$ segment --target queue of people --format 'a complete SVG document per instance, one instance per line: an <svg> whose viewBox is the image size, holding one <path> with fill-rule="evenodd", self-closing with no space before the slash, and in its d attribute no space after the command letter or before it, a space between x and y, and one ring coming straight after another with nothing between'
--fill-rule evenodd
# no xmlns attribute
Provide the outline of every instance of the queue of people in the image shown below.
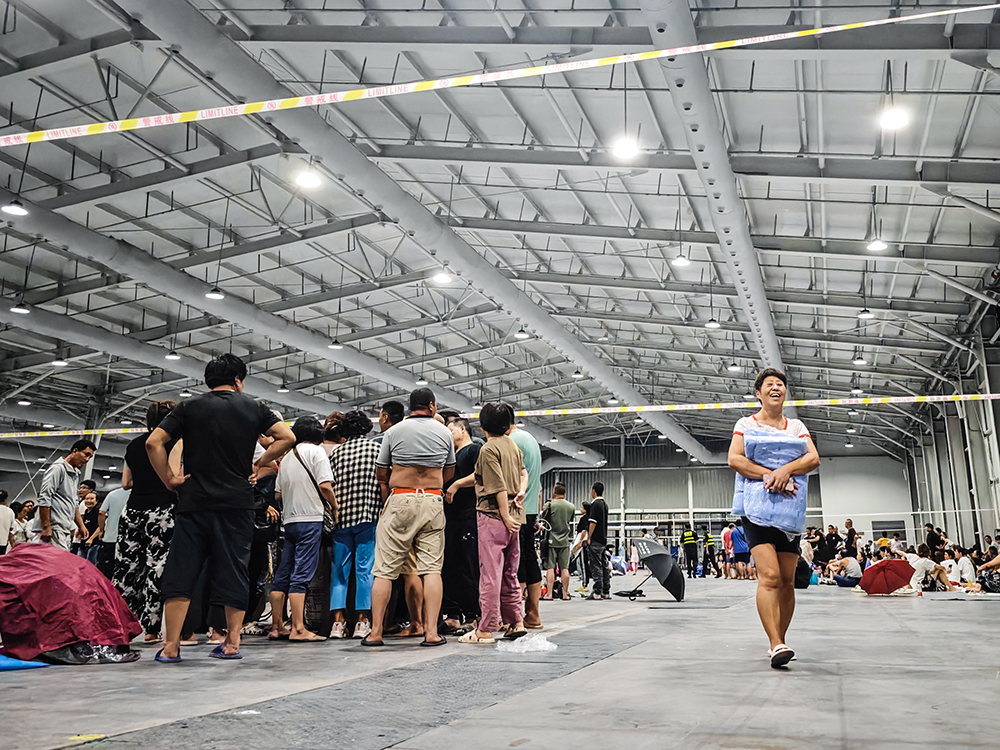
<svg viewBox="0 0 1000 750"><path fill-rule="evenodd" d="M478 420L485 440L456 412L438 413L434 392L424 387L410 393L408 416L401 402L386 402L379 417L380 435L371 440L372 420L361 411L329 414L324 423L309 415L289 426L273 410L243 394L247 366L229 353L211 361L204 372L208 392L182 402L156 401L147 406L146 431L127 446L122 485L99 502L94 483L81 476L97 447L84 438L46 470L38 500L0 510L0 528L9 546L35 541L86 556L111 580L141 624L146 643L163 643L154 659L162 663L180 663L182 646L196 644L200 633L208 633L214 659L242 659L241 635L260 634L275 640L305 641L356 638L363 647L380 647L388 637L419 637L423 646L441 646L453 634L464 644L518 638L542 626L538 601L552 598L553 584L542 587L544 578L561 583L561 599L569 598L570 555L583 548L595 583L590 599L610 599L610 576L607 559L607 510L602 485L596 483L581 532L573 539L576 510L560 487L550 501L541 503L541 450L532 435L516 427L514 408L504 403L485 404ZM269 603L270 629L256 628ZM263 596L269 570L273 570L268 598Z"/></svg>

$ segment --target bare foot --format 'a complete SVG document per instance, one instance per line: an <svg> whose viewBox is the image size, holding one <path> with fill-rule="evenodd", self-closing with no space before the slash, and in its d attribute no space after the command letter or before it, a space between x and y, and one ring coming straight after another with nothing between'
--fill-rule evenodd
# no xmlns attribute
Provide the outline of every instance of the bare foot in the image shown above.
<svg viewBox="0 0 1000 750"><path fill-rule="evenodd" d="M328 640L324 637L305 629L300 632L293 631L288 637L289 641L302 642L318 642Z"/></svg>
<svg viewBox="0 0 1000 750"><path fill-rule="evenodd" d="M410 624L394 635L388 637L396 637L400 638L409 637L417 637L425 635L422 627L418 625Z"/></svg>

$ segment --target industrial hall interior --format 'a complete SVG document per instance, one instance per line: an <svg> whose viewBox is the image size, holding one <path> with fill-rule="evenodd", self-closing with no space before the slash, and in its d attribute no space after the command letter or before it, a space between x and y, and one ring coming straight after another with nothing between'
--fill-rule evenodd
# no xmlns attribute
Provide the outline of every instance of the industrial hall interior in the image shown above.
<svg viewBox="0 0 1000 750"><path fill-rule="evenodd" d="M1000 734L1000 441L1000 0L0 0L0 720L0 749L376 750L630 748L637 750L986 750Z"/></svg>

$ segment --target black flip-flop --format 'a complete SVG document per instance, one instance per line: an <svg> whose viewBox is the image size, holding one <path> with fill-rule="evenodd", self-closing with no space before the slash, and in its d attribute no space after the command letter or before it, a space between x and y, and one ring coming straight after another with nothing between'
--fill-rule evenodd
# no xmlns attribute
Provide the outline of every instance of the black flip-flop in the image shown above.
<svg viewBox="0 0 1000 750"><path fill-rule="evenodd" d="M447 639L441 634L438 641L429 641L425 639L421 641L420 646L425 647L435 647L443 645L447 643Z"/></svg>
<svg viewBox="0 0 1000 750"><path fill-rule="evenodd" d="M360 646L371 647L381 647L385 646L384 641L370 641L366 635L360 642Z"/></svg>
<svg viewBox="0 0 1000 750"><path fill-rule="evenodd" d="M528 635L527 630L509 630L503 637L504 640L515 640Z"/></svg>

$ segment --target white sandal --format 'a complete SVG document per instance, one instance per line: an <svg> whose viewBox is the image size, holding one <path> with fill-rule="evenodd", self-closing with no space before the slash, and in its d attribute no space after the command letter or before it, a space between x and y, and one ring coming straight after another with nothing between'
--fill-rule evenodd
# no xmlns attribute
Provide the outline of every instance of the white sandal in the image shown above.
<svg viewBox="0 0 1000 750"><path fill-rule="evenodd" d="M776 669L785 667L795 656L794 651L784 644L780 644L769 652L770 662L771 667Z"/></svg>

